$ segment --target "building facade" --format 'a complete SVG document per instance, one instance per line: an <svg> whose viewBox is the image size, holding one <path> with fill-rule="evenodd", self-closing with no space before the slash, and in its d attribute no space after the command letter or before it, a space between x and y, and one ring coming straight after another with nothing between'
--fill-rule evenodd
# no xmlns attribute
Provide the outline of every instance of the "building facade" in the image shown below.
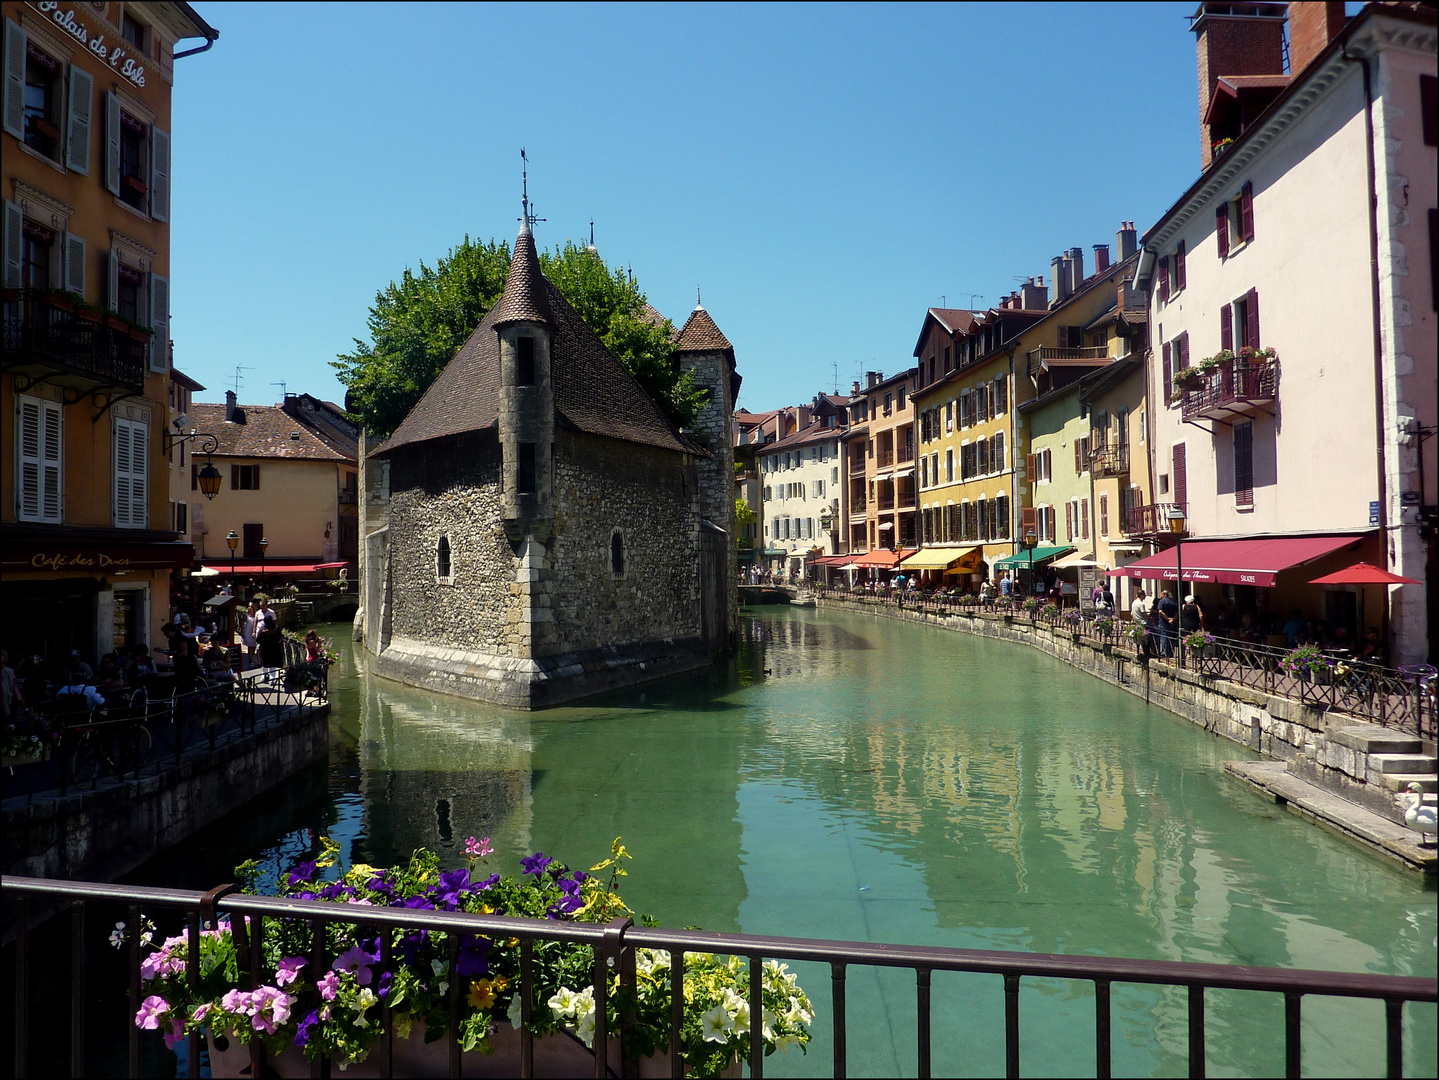
<svg viewBox="0 0 1439 1080"><path fill-rule="evenodd" d="M1384 589L1370 589L1370 610L1355 612L1352 593L1301 588L1321 568L1297 562L1257 592L1243 582L1243 566L1214 567L1201 588L1240 608L1298 607L1357 633L1388 623L1395 662L1434 661L1436 454L1436 333L1435 18L1432 6L1370 4L1346 24L1342 4L1205 4L1192 27L1198 38L1204 173L1146 234L1138 282L1149 291L1149 322L1158 359L1147 373L1155 499L1182 508L1190 536L1215 539L1330 537L1349 554L1423 583L1391 588L1386 620ZM1287 15L1294 52L1287 73L1278 40Z"/></svg>
<svg viewBox="0 0 1439 1080"><path fill-rule="evenodd" d="M850 411L864 417L863 428L844 440L845 460L841 470L847 478L847 529L850 554L915 547L917 506L915 468L916 442L913 402L915 368L886 378L878 371L866 373L866 385L854 384Z"/></svg>
<svg viewBox="0 0 1439 1080"><path fill-rule="evenodd" d="M810 409L810 424L795 433L763 446L759 453L765 563L774 574L800 575L807 557L838 554L844 527L841 441L847 430L847 399L820 395Z"/></svg>
<svg viewBox="0 0 1439 1080"><path fill-rule="evenodd" d="M171 90L177 58L209 47L218 34L185 3L103 3L69 6L8 1L0 5L4 37L3 134L3 373L0 377L0 409L14 424L0 446L0 499L5 605L28 616L8 622L4 643L11 653L64 657L76 649L88 662L117 647L157 641L170 613L170 575L191 565L191 549L177 534L169 505L170 365ZM205 38L196 49L175 51L178 41Z"/></svg>

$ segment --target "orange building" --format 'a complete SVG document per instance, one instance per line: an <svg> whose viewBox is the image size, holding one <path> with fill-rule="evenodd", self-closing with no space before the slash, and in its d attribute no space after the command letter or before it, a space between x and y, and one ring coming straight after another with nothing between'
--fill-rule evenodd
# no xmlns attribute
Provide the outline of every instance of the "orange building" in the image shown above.
<svg viewBox="0 0 1439 1080"><path fill-rule="evenodd" d="M9 426L0 440L0 553L3 557L4 643L13 656L36 653L63 660L73 648L91 663L113 648L157 641L170 613L170 574L191 564L192 548L173 531L167 475L170 450L170 343L171 91L175 59L210 47L218 35L187 3L7 3L0 3L3 18L3 169L3 374L0 378L0 411ZM196 38L196 48L176 50L178 41Z"/></svg>

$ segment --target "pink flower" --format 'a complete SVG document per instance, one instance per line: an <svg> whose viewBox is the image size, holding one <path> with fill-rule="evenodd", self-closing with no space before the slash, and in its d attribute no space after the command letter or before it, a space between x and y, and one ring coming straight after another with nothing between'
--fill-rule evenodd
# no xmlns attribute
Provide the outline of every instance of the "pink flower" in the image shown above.
<svg viewBox="0 0 1439 1080"><path fill-rule="evenodd" d="M493 853L494 849L490 843L490 838L486 837L478 841L472 836L466 839L465 852L468 858L484 858Z"/></svg>
<svg viewBox="0 0 1439 1080"><path fill-rule="evenodd" d="M272 1035L277 1027L287 1022L290 1016L290 1009L294 999L277 988L263 986L252 992L251 997L254 1008L252 1023L253 1028Z"/></svg>
<svg viewBox="0 0 1439 1080"><path fill-rule="evenodd" d="M368 985L372 978L372 973L367 965L375 962L379 957L369 953L359 945L355 945L337 957L333 968L338 971L353 971L359 985Z"/></svg>
<svg viewBox="0 0 1439 1080"><path fill-rule="evenodd" d="M318 981L317 985L322 997L326 1001L334 1000L340 985L340 981L336 972L332 970L323 978Z"/></svg>
<svg viewBox="0 0 1439 1080"><path fill-rule="evenodd" d="M135 1017L136 1026L144 1030L158 1030L160 1021L169 1011L169 1006L165 999L157 995L152 995L145 998Z"/></svg>
<svg viewBox="0 0 1439 1080"><path fill-rule="evenodd" d="M278 986L284 986L293 982L298 978L298 970L308 962L302 957L281 958L275 977L275 981Z"/></svg>
<svg viewBox="0 0 1439 1080"><path fill-rule="evenodd" d="M213 1009L213 1005L209 1003L205 1003L196 1008L192 1018L195 1023L202 1023Z"/></svg>
<svg viewBox="0 0 1439 1080"><path fill-rule="evenodd" d="M221 1006L226 1012L237 1015L251 1015L253 1011L250 994L242 990L234 989L226 993L221 1000Z"/></svg>
<svg viewBox="0 0 1439 1080"><path fill-rule="evenodd" d="M168 1049L173 1049L175 1045L185 1038L184 1025L181 1018L177 1017L172 1019L170 1031L164 1034L164 1040Z"/></svg>

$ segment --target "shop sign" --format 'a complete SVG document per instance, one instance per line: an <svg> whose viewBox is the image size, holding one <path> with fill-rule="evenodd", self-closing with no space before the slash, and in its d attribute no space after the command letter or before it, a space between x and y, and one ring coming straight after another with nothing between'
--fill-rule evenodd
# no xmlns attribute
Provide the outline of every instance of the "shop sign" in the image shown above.
<svg viewBox="0 0 1439 1080"><path fill-rule="evenodd" d="M81 570L132 569L132 559L110 555L103 553L49 553L41 552L34 555L30 560L31 568L47 570Z"/></svg>
<svg viewBox="0 0 1439 1080"><path fill-rule="evenodd" d="M74 9L61 11L58 0L39 0L36 6L41 13L50 16L54 23L82 45L88 47L97 58L108 63L117 73L139 87L145 87L145 68L133 58L120 45L106 46L104 34L91 38L89 29L75 16Z"/></svg>
<svg viewBox="0 0 1439 1080"><path fill-rule="evenodd" d="M3 566L6 573L30 572L75 573L96 575L165 569L187 568L193 560L193 546L180 542L111 547L105 550L81 547L69 548L24 544L5 547Z"/></svg>

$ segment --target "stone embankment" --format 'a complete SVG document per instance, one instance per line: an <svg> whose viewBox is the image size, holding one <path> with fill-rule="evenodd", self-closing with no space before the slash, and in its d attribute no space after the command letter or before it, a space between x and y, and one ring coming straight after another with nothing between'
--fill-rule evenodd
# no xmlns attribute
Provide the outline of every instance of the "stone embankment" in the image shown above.
<svg viewBox="0 0 1439 1080"><path fill-rule="evenodd" d="M1399 795L1415 779L1431 794L1436 788L1435 742L1278 695L1158 661L1143 664L1096 641L1033 623L1026 617L961 609L938 611L822 594L814 596L818 606L905 620L1033 647L1236 743L1275 760L1269 763L1230 762L1225 770L1279 802L1430 875L1436 871L1436 848L1419 844L1419 834L1405 828Z"/></svg>

